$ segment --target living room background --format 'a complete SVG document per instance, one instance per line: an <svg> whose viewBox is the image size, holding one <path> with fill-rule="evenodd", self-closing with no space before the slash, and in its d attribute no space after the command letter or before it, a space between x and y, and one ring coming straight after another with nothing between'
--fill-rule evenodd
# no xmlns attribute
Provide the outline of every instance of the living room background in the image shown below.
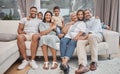
<svg viewBox="0 0 120 74"><path fill-rule="evenodd" d="M92 9L93 11L94 9L94 4L93 0L0 0L0 19L5 20L18 20L23 17L28 15L28 7L32 6L36 6L38 9L38 11L40 11L44 13L47 9L48 10L52 11L54 6L59 6L61 9L61 15L65 17L69 16L69 13L73 11L78 11L76 10L81 9L88 8L88 7ZM24 13L21 13L22 12Z"/></svg>

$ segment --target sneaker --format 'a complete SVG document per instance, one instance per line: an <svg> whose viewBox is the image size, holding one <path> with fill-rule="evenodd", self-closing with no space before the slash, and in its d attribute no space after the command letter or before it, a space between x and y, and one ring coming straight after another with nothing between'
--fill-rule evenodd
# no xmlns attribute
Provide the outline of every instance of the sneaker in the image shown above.
<svg viewBox="0 0 120 74"><path fill-rule="evenodd" d="M37 69L38 67L38 66L35 61L36 60L32 60L30 61L30 65L33 69Z"/></svg>
<svg viewBox="0 0 120 74"><path fill-rule="evenodd" d="M69 74L69 68L70 70L69 64L64 70L64 74Z"/></svg>
<svg viewBox="0 0 120 74"><path fill-rule="evenodd" d="M59 69L60 67L60 70L64 71L65 67L66 69L65 65L61 64L60 63Z"/></svg>
<svg viewBox="0 0 120 74"><path fill-rule="evenodd" d="M65 65L61 64L60 64L60 68L64 73L65 74L69 74L69 70L70 68L68 64L67 67Z"/></svg>
<svg viewBox="0 0 120 74"><path fill-rule="evenodd" d="M24 69L28 64L29 62L27 60L23 60L21 64L19 65L17 69L20 70Z"/></svg>

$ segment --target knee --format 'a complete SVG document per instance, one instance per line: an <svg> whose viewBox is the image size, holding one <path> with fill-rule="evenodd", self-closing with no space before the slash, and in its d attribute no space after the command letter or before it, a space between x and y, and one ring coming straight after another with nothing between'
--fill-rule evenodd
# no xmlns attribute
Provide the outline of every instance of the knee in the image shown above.
<svg viewBox="0 0 120 74"><path fill-rule="evenodd" d="M62 38L60 41L60 44L63 45L67 45L68 41L66 38Z"/></svg>
<svg viewBox="0 0 120 74"><path fill-rule="evenodd" d="M32 36L32 40L38 40L40 38L39 34L35 34Z"/></svg>
<svg viewBox="0 0 120 74"><path fill-rule="evenodd" d="M71 46L76 46L76 41L72 40L71 40L69 44Z"/></svg>
<svg viewBox="0 0 120 74"><path fill-rule="evenodd" d="M21 34L17 36L17 40L20 41L24 40L25 39L24 35Z"/></svg>
<svg viewBox="0 0 120 74"><path fill-rule="evenodd" d="M82 44L82 46L87 44L87 40L80 40L77 42L77 46L81 46Z"/></svg>
<svg viewBox="0 0 120 74"><path fill-rule="evenodd" d="M96 35L95 34L91 34L88 36L88 40L95 39L96 39Z"/></svg>

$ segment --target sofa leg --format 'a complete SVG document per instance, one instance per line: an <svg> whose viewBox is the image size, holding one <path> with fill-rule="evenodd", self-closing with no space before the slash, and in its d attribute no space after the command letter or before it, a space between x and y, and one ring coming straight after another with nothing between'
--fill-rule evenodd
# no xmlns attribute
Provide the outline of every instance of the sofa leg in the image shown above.
<svg viewBox="0 0 120 74"><path fill-rule="evenodd" d="M109 60L111 60L111 54L109 54L108 57Z"/></svg>

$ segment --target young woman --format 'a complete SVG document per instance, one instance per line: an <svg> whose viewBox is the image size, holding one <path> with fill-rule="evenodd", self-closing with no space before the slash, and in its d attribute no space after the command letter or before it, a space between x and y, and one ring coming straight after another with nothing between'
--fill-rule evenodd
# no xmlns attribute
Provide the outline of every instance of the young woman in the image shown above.
<svg viewBox="0 0 120 74"><path fill-rule="evenodd" d="M43 69L49 69L48 54L48 47L50 49L53 57L53 61L52 64L51 69L56 69L58 65L57 62L56 55L57 45L56 47L56 42L59 42L59 38L57 37L55 32L54 31L55 27L56 29L56 25L51 22L52 14L50 11L46 11L45 15L44 16L43 22L41 23L40 24L39 28L41 36L41 38L39 42L40 47L41 46L44 58L45 62L44 63Z"/></svg>

